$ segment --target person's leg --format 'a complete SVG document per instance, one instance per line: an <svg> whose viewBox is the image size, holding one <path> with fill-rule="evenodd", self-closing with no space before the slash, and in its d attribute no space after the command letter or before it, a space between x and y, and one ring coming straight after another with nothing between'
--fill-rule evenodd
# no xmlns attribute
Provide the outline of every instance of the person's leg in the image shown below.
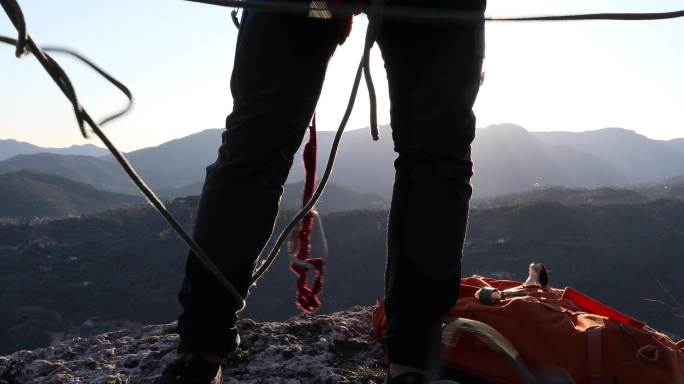
<svg viewBox="0 0 684 384"><path fill-rule="evenodd" d="M396 173L388 229L388 255L386 277L386 310L389 326L385 340L392 371L396 367L427 368L430 360L438 354L441 318L457 299L460 279L461 257L466 228L471 187L469 181L472 174L470 146L475 134L475 119L472 109L480 84L484 47L484 24L425 24L385 20L378 38L388 76L391 105L391 123L397 158L395 162ZM484 12L484 0L458 2L458 8ZM430 1L418 3L407 1L401 3L421 6L454 7L454 1Z"/></svg>
<svg viewBox="0 0 684 384"><path fill-rule="evenodd" d="M231 88L234 99L233 111L226 121L226 128L216 162L208 167L194 229L194 238L243 296L247 295L255 260L272 233L284 184L295 153L300 144L320 93L328 61L340 39L340 29L329 21L302 17L250 12L244 16L238 39ZM181 339L180 352L224 356L238 346L239 338L235 324L240 306L205 268L191 252L188 257L185 278L179 296L183 311L179 318L178 329Z"/></svg>

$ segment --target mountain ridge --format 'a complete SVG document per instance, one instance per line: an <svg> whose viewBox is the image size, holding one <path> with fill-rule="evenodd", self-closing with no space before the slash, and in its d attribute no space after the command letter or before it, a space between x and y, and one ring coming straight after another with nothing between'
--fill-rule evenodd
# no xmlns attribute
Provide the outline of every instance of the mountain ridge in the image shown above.
<svg viewBox="0 0 684 384"><path fill-rule="evenodd" d="M664 179L681 173L684 166L684 154L665 142L650 139L631 130L613 127L577 133L559 132L534 132L533 135L541 141L548 145L563 145L581 149L595 156L599 156L607 163L617 169L634 182L645 181L642 175L649 175L651 180Z"/></svg>
<svg viewBox="0 0 684 384"><path fill-rule="evenodd" d="M20 170L12 173L0 174L0 199L3 203L0 207L0 217L22 218L33 217L60 217L87 214L144 202L142 198L99 190L89 185L73 181L67 178L51 174L40 173L24 170Z"/></svg>
<svg viewBox="0 0 684 384"><path fill-rule="evenodd" d="M475 197L486 197L526 191L536 186L561 185L572 188L618 186L655 181L684 174L684 138L664 141L650 139L633 131L620 128L607 128L593 131L575 132L529 132L519 125L505 123L478 129L473 147L474 175L472 181ZM214 161L221 142L222 129L209 129L184 137L129 153L130 161L154 190L174 191L197 190L197 184L204 180L206 166ZM352 130L344 133L331 181L341 186L362 194L376 194L386 200L390 199L394 176L393 161L395 157L390 126L380 126L381 141L371 142L368 129ZM82 158L80 163L43 154L14 157L0 162L0 173L30 167L43 172L53 172L115 192L136 194L133 186L110 156ZM317 167L318 172L323 171L334 133L322 130L319 134L320 160ZM303 180L303 170L300 165L301 147L297 154L287 182L292 183ZM68 162L58 170L56 164Z"/></svg>
<svg viewBox="0 0 684 384"><path fill-rule="evenodd" d="M49 153L69 155L101 156L108 152L107 149L91 144L75 144L68 147L63 147L59 148L53 147L42 147L26 142L13 139L0 139L0 162L17 155L21 155L41 153Z"/></svg>

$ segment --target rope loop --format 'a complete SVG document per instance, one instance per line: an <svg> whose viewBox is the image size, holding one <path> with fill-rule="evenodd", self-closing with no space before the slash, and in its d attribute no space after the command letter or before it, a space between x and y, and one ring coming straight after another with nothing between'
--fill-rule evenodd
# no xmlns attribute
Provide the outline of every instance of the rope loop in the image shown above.
<svg viewBox="0 0 684 384"><path fill-rule="evenodd" d="M234 25L239 31L240 28L240 22L238 18L238 11L237 9L233 9L231 12L231 18Z"/></svg>
<svg viewBox="0 0 684 384"><path fill-rule="evenodd" d="M109 139L100 126L79 103L73 86L69 78L59 64L54 60L34 42L26 31L26 27L21 10L16 0L0 0L1 5L19 33L18 41L0 35L0 42L16 45L19 52L27 49L37 60L72 104L82 134L87 137L86 125L90 127L95 134L100 139L136 186L149 202L160 214L173 229L185 242L193 252L193 256L197 258L228 292L242 310L246 304L244 298L190 235L185 230L167 209L163 203L141 178L125 157ZM123 115L130 110L132 103L132 96L128 89L105 72L80 55L69 52L96 70L129 97L129 105L122 111L104 120L105 123Z"/></svg>
<svg viewBox="0 0 684 384"><path fill-rule="evenodd" d="M456 9L443 9L415 6L393 5L382 8L374 8L373 4L369 5L360 3L349 4L340 2L326 2L322 8L317 1L313 2L290 0L185 0L187 1L229 7L294 14L306 14L312 12L331 12L336 15L352 15L363 13L369 16L381 16L388 19L417 21L439 23L479 23L483 21L492 22L556 22L602 20L629 21L646 21L671 19L684 17L684 10L679 10L663 12L619 12L589 13L503 17L485 17L480 11L467 11Z"/></svg>
<svg viewBox="0 0 684 384"><path fill-rule="evenodd" d="M40 55L47 64L47 70L52 75L61 91L62 91L71 103L81 133L84 138L88 138L89 136L85 126L84 110L81 105L76 94L76 92L70 79L58 63L48 54L42 50L38 50L37 54Z"/></svg>
<svg viewBox="0 0 684 384"><path fill-rule="evenodd" d="M661 348L651 345L645 345L638 349L637 353L637 357L643 360L650 362L656 362L659 360L661 353Z"/></svg>
<svg viewBox="0 0 684 384"><path fill-rule="evenodd" d="M16 49L15 54L17 58L21 58L29 52L28 41L28 35L24 15L18 3L14 0L0 0L0 3L11 21L17 30L18 34L16 42Z"/></svg>

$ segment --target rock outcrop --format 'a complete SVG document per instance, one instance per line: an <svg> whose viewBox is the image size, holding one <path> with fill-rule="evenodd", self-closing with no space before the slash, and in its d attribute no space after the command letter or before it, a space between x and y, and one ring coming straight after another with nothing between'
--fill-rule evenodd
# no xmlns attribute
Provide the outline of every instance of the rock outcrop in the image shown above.
<svg viewBox="0 0 684 384"><path fill-rule="evenodd" d="M256 323L249 319L240 320L239 325L242 341L240 348L230 356L224 368L224 384L244 383L248 384L267 383L279 384L318 383L378 383L382 381L383 369L379 362L383 355L382 348L370 337L371 307L355 307L345 311L329 315L293 317L289 321ZM122 330L85 338L77 338L33 351L19 351L0 359L0 384L38 383L92 383L96 384L151 383L160 375L166 363L172 360L179 340L173 324L147 326L138 331Z"/></svg>

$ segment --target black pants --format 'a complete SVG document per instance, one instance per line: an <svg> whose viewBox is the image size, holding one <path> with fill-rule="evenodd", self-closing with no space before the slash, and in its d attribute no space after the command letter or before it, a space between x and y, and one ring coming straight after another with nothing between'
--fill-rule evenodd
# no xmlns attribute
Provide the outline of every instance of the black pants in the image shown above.
<svg viewBox="0 0 684 384"><path fill-rule="evenodd" d="M378 37L389 80L392 135L398 156L395 162L396 176L389 219L386 282L386 307L390 325L386 340L390 362L422 367L438 346L440 316L454 303L458 295L461 256L466 227L472 170L470 147L475 131L475 118L471 110L479 88L484 45L484 25L424 24L385 20ZM337 22L260 12L245 15L239 35L231 86L235 107L228 118L217 160L208 168L194 230L196 240L242 294L246 296L255 260L272 233L281 195L295 152L301 143L321 90L328 61L343 36ZM240 307L190 253L179 298L184 310L179 319L181 350L225 355L237 347L239 339L235 324ZM467 8L484 11L483 0L457 2ZM345 106L347 96L340 98L340 109Z"/></svg>

